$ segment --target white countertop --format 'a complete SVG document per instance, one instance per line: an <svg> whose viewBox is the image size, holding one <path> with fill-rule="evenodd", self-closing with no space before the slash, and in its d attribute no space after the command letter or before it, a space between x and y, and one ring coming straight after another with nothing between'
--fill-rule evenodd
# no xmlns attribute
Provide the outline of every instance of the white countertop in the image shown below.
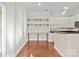
<svg viewBox="0 0 79 59"><path fill-rule="evenodd" d="M70 28L66 27L61 27L59 28L50 28L50 31L79 31L79 28L78 28L72 27L74 28L70 27L72 28L68 27Z"/></svg>

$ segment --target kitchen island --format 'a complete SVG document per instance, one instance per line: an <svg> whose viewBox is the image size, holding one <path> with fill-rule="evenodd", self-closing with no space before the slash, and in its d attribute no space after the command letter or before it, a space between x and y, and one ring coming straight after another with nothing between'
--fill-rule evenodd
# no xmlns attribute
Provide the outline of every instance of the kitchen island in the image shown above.
<svg viewBox="0 0 79 59"><path fill-rule="evenodd" d="M55 44L55 46L54 46L57 51L62 55L60 56L69 57L79 57L79 31L74 31L76 30L72 31L62 31L64 30L60 31L56 31L54 30L49 32L53 34L53 40Z"/></svg>

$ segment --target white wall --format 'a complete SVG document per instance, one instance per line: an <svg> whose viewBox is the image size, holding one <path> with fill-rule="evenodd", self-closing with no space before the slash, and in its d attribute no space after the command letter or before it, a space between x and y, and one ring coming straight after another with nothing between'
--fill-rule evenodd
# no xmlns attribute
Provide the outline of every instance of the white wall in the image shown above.
<svg viewBox="0 0 79 59"><path fill-rule="evenodd" d="M72 19L69 17L51 17L50 20L50 25L52 25L54 27L52 28L57 27L74 27L74 25Z"/></svg>
<svg viewBox="0 0 79 59"><path fill-rule="evenodd" d="M47 26L32 26L34 25L28 27L28 32L38 32L47 33L49 31L49 27Z"/></svg>
<svg viewBox="0 0 79 59"><path fill-rule="evenodd" d="M37 18L35 19L44 18L49 18L49 12L45 11L37 12L32 12L28 11L28 18Z"/></svg>
<svg viewBox="0 0 79 59"><path fill-rule="evenodd" d="M0 57L2 54L2 10L0 6Z"/></svg>
<svg viewBox="0 0 79 59"><path fill-rule="evenodd" d="M15 53L17 54L19 51L27 41L26 34L26 25L27 21L26 23L27 19L26 10L23 6L16 4L15 11Z"/></svg>
<svg viewBox="0 0 79 59"><path fill-rule="evenodd" d="M7 37L5 36L6 39L4 43L3 41L3 43L7 44L3 46L3 52L5 47L5 53L3 53L4 55L2 56L16 56L17 52L18 54L19 48L20 50L23 46L26 41L27 43L26 34L26 19L27 21L26 16L27 18L26 14L26 10L23 6L13 3L4 3L4 4L6 8L6 20L8 21L5 21L5 24L7 28L6 30L7 34ZM5 32L4 34L6 35ZM4 21L3 20L3 22L4 22Z"/></svg>
<svg viewBox="0 0 79 59"><path fill-rule="evenodd" d="M70 17L73 23L74 28L75 26L75 22L78 21L79 21L79 13L76 14Z"/></svg>
<svg viewBox="0 0 79 59"><path fill-rule="evenodd" d="M7 32L6 45L6 56L14 56L14 21L15 17L14 19L15 13L14 15L15 12L15 8L14 10L15 5L12 3L7 3L6 6L6 15L7 25L6 23L7 29L6 28Z"/></svg>
<svg viewBox="0 0 79 59"><path fill-rule="evenodd" d="M7 37L6 34L7 36L7 32L6 28L7 30L6 19L6 9L5 5L0 3L0 5L2 8L2 56L6 56L6 39Z"/></svg>
<svg viewBox="0 0 79 59"><path fill-rule="evenodd" d="M73 22L73 23L77 21L79 21L79 14L75 14L77 15L73 15L71 18ZM74 23L74 25L75 25L75 24Z"/></svg>

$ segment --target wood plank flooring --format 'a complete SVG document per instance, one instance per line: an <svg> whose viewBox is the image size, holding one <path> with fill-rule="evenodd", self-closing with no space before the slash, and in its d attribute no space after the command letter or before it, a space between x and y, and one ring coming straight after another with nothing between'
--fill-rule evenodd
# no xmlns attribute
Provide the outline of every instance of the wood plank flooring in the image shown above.
<svg viewBox="0 0 79 59"><path fill-rule="evenodd" d="M16 57L31 57L29 56L38 57L61 57L59 53L54 49L54 43L49 42L45 41L38 41L40 42L36 41L29 41L31 42L27 43L26 44L22 49L17 55Z"/></svg>

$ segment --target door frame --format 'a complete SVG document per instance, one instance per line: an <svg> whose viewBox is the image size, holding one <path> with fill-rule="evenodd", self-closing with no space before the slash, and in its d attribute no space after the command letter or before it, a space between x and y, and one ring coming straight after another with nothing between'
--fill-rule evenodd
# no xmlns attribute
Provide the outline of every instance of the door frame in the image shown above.
<svg viewBox="0 0 79 59"><path fill-rule="evenodd" d="M2 46L1 50L2 54L2 57L6 56L6 41L7 35L6 37L7 34L6 27L7 29L6 24L6 9L5 4L4 6L1 2L0 5L1 9L2 7L2 40L1 38L2 44L1 42Z"/></svg>

